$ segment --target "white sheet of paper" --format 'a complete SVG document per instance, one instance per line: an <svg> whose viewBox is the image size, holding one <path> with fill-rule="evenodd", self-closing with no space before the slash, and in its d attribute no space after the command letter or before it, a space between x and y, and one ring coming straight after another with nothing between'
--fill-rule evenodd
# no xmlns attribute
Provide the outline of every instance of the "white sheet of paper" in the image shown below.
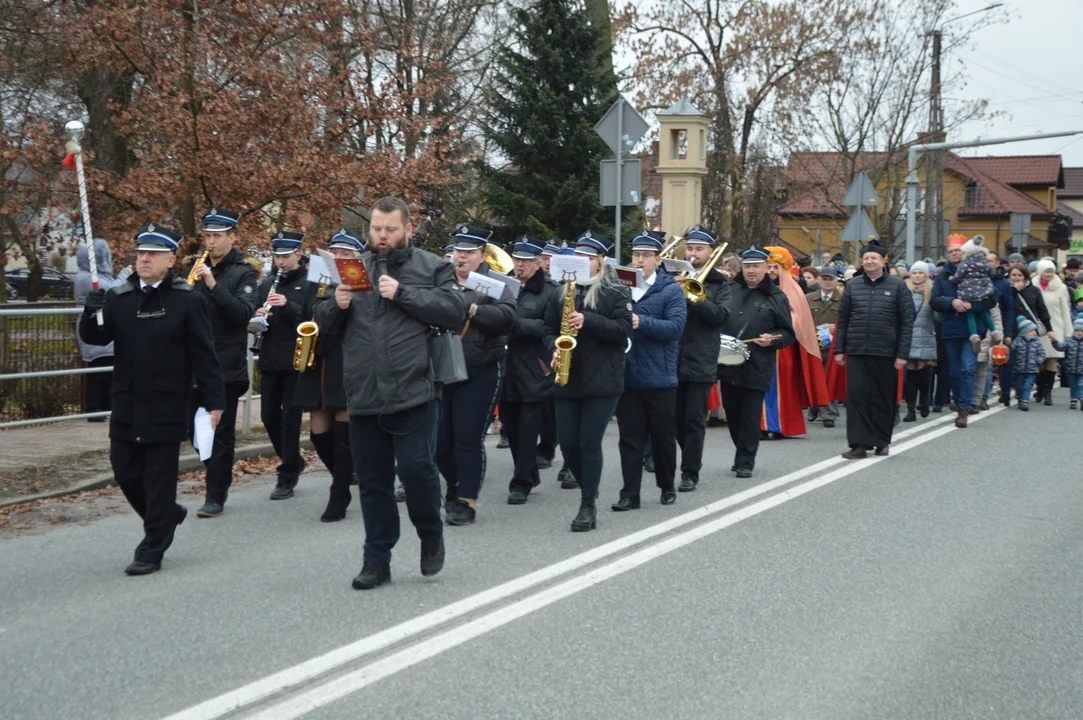
<svg viewBox="0 0 1083 720"><path fill-rule="evenodd" d="M214 434L215 432L211 425L211 417L209 412L203 407L199 407L195 413L194 420L193 446L198 452L201 461L206 461L212 454Z"/></svg>
<svg viewBox="0 0 1083 720"><path fill-rule="evenodd" d="M309 268L307 278L310 282L332 284L336 285L341 284L341 280L335 260L334 256L326 250L318 249L317 254L309 257Z"/></svg>
<svg viewBox="0 0 1083 720"><path fill-rule="evenodd" d="M678 274L686 272L691 273L695 273L695 268L689 261L671 258L663 258L663 264L666 271L672 274Z"/></svg>
<svg viewBox="0 0 1083 720"><path fill-rule="evenodd" d="M502 297L507 285L499 279L479 274L471 271L465 284L465 288L473 290L480 295L486 295L494 300L498 300Z"/></svg>
<svg viewBox="0 0 1083 720"><path fill-rule="evenodd" d="M618 262L616 258L606 258L606 265L614 267L618 267Z"/></svg>
<svg viewBox="0 0 1083 720"><path fill-rule="evenodd" d="M499 275L498 278L507 285L507 289L511 296L518 299L522 283L516 278L511 276Z"/></svg>
<svg viewBox="0 0 1083 720"><path fill-rule="evenodd" d="M582 255L556 255L550 259L550 277L557 282L562 282L572 280L576 282L585 282L590 280L590 259Z"/></svg>

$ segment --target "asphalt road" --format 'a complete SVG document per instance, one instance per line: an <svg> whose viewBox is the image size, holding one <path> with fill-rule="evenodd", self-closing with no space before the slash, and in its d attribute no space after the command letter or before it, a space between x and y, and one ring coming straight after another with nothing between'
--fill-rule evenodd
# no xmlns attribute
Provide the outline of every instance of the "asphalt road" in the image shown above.
<svg viewBox="0 0 1083 720"><path fill-rule="evenodd" d="M544 484L522 508L503 504L511 456L493 448L476 526L447 529L448 562L439 577L423 579L417 570L418 542L407 523L392 568L394 583L369 594L349 588L359 567L363 527L356 503L343 523L319 524L327 478L309 475L294 501L268 502L272 479L239 488L219 520L188 519L159 574L131 579L121 573L139 536L136 517L127 514L0 543L0 716L7 718L172 718L485 718L959 718L1077 718L1083 715L1083 476L1071 460L1083 413L1068 411L1066 391L1057 391L1057 408L983 413L966 432L953 429L947 414L902 427L890 458L848 463L838 458L845 431L812 425L808 438L763 443L756 478L739 482L728 471L733 452L725 428L708 429L706 473L699 489L665 508L648 492L640 512L615 514L607 510L620 486L615 422L608 431L599 530L585 535L567 532L579 495L555 484L556 468L543 472Z"/></svg>

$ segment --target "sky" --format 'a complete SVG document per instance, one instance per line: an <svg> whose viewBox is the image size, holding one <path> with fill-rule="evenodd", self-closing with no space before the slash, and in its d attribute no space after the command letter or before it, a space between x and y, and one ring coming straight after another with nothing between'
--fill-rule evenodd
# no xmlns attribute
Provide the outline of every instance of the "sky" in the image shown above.
<svg viewBox="0 0 1083 720"><path fill-rule="evenodd" d="M1004 5L1011 17L1010 23L988 26L972 34L972 46L955 51L957 55L965 53L966 87L951 88L945 94L945 108L952 99L987 99L991 110L1002 114L990 121L967 123L949 135L948 140L955 141L980 137L995 138L1070 130L1083 130L1083 0L1005 0ZM1083 139L1082 135L954 151L966 156L1044 154L1061 154L1063 167L1083 167ZM958 0L958 16L986 7L996 0ZM947 25L944 32L965 30L969 18ZM945 57L947 72L959 71L958 57Z"/></svg>

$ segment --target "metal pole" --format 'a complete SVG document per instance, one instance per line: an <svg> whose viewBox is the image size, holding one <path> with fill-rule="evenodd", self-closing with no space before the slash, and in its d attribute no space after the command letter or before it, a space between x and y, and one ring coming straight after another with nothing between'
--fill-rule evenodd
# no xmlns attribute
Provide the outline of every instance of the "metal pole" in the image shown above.
<svg viewBox="0 0 1083 720"><path fill-rule="evenodd" d="M907 240L906 247L908 264L914 262L915 227L917 176L917 163L922 152L933 150L947 150L968 147L974 147L1070 136L1083 134L1083 130L1075 130L1022 136L953 142L931 143L910 145L908 152L907 199L908 204L907 227Z"/></svg>
<svg viewBox="0 0 1083 720"><path fill-rule="evenodd" d="M616 165L616 186L615 227L615 249L614 256L619 264L621 260L620 250L621 228L622 198L622 167L624 147L623 128L623 108L624 100L622 94L617 101L617 142Z"/></svg>

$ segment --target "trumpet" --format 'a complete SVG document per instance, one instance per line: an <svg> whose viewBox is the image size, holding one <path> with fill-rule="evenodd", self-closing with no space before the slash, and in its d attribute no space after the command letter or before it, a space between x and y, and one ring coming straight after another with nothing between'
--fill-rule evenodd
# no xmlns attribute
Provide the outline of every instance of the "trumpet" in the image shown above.
<svg viewBox="0 0 1083 720"><path fill-rule="evenodd" d="M198 278L196 274L197 269L205 263L209 256L209 250L205 250L201 256L194 263L186 279L186 283L190 286L194 286L198 282Z"/></svg>
<svg viewBox="0 0 1083 720"><path fill-rule="evenodd" d="M678 282L687 302L694 304L702 303L706 298L705 281L726 250L728 243L722 243L712 254L703 268L692 277L682 278Z"/></svg>

